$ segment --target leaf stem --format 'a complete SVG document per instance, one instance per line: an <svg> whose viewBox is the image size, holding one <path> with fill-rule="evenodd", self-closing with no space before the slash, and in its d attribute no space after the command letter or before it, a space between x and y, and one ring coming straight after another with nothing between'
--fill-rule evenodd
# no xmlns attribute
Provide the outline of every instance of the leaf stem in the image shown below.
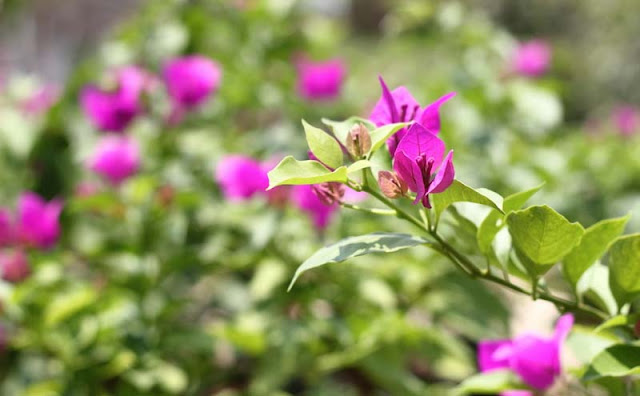
<svg viewBox="0 0 640 396"><path fill-rule="evenodd" d="M368 208L364 208L357 205L350 204L345 202L340 202L340 205L346 208L367 213L375 214L379 215L396 216L397 212L394 210L384 209Z"/></svg>

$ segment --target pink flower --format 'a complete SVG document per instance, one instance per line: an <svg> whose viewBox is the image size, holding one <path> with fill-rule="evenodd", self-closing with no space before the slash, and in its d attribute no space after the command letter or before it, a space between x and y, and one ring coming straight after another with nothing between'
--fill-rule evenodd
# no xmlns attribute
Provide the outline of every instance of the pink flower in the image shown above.
<svg viewBox="0 0 640 396"><path fill-rule="evenodd" d="M452 162L453 150L449 152L443 162L445 147L444 142L420 124L414 122L398 145L394 155L393 168L398 175L407 185L410 190L416 193L414 204L421 202L425 208L431 208L429 200L429 194L440 193L444 191L452 184L455 174L454 166Z"/></svg>
<svg viewBox="0 0 640 396"><path fill-rule="evenodd" d="M552 386L556 378L561 372L560 349L572 327L574 319L570 313L559 317L553 337L548 339L532 335L524 335L511 340L481 341L478 346L478 363L482 372L505 368L512 370L528 385L536 389L543 390Z"/></svg>
<svg viewBox="0 0 640 396"><path fill-rule="evenodd" d="M46 112L50 107L56 103L60 95L60 89L56 85L50 84L46 84L41 87L32 95L22 103L22 108L25 113L37 115Z"/></svg>
<svg viewBox="0 0 640 396"><path fill-rule="evenodd" d="M29 245L44 249L52 247L57 241L60 233L59 216L62 210L62 202L59 200L53 200L48 203L36 194L31 192L26 192L21 195L18 201L17 216L18 237L20 241Z"/></svg>
<svg viewBox="0 0 640 396"><path fill-rule="evenodd" d="M219 87L221 79L221 68L216 62L202 55L193 55L170 60L165 66L163 72L163 76L169 95L170 95L175 107L182 109L184 108L188 109L196 107L202 104L209 96L217 91Z"/></svg>
<svg viewBox="0 0 640 396"><path fill-rule="evenodd" d="M370 116L370 120L378 126L381 126L393 123L410 122L416 122L420 123L431 132L435 134L439 134L441 123L440 125L439 107L451 98L457 94L453 92L446 94L424 108L422 108L406 87L402 86L396 88L392 91L389 90L382 77L378 77L382 88L382 95L374 107ZM387 145L390 153L393 157L397 146L407 132L407 128L402 128L387 140Z"/></svg>
<svg viewBox="0 0 640 396"><path fill-rule="evenodd" d="M546 73L549 67L551 58L551 48L547 42L537 39L520 44L516 49L513 55L512 62L512 67L515 72L523 76L538 77Z"/></svg>
<svg viewBox="0 0 640 396"><path fill-rule="evenodd" d="M240 155L230 155L225 157L219 162L215 172L215 178L217 182L221 187L225 198L231 201L239 201L246 200L258 194L264 193L269 184L267 172L260 163L252 158Z"/></svg>
<svg viewBox="0 0 640 396"><path fill-rule="evenodd" d="M615 125L619 132L624 136L629 136L638 131L640 131L640 112L635 108L626 104L625 106L620 106L614 109L612 117Z"/></svg>
<svg viewBox="0 0 640 396"><path fill-rule="evenodd" d="M30 267L25 254L22 250L18 249L9 252L0 252L0 269L2 272L2 278L9 282L16 283L22 281L30 275Z"/></svg>
<svg viewBox="0 0 640 396"><path fill-rule="evenodd" d="M89 168L104 177L113 185L118 185L131 176L139 171L140 161L139 147L135 140L126 136L106 136L99 142L95 152L89 162Z"/></svg>
<svg viewBox="0 0 640 396"><path fill-rule="evenodd" d="M334 59L323 62L313 62L307 59L303 59L297 62L297 70L298 74L297 89L300 96L308 100L332 100L338 97L340 94L346 72L345 64L339 59Z"/></svg>
<svg viewBox="0 0 640 396"><path fill-rule="evenodd" d="M339 206L336 202L330 205L325 204L315 193L312 185L298 185L293 187L292 192L292 200L295 205L309 216L317 229L321 231L325 229L329 225L334 213L338 210Z"/></svg>
<svg viewBox="0 0 640 396"><path fill-rule="evenodd" d="M149 87L151 78L146 72L136 67L131 66L120 69L115 73L117 88L111 91L104 90L92 85L85 87L81 94L81 104L85 113L96 128L105 131L122 132L144 108L141 99L142 92Z"/></svg>
<svg viewBox="0 0 640 396"><path fill-rule="evenodd" d="M14 227L12 217L10 211L4 208L0 208L0 248L8 246L14 241Z"/></svg>

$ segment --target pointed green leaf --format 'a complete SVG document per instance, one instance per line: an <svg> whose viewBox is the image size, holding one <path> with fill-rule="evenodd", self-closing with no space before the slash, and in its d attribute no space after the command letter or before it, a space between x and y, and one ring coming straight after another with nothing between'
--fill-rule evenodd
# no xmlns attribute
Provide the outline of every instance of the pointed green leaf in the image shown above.
<svg viewBox="0 0 640 396"><path fill-rule="evenodd" d="M501 212L502 212L500 205L488 197L455 179L451 186L441 193L430 196L437 220L447 207L456 202L468 202L475 203L491 207Z"/></svg>
<svg viewBox="0 0 640 396"><path fill-rule="evenodd" d="M463 381L456 389L455 395L480 394L495 394L510 390L528 389L511 370L495 370L489 372L476 374Z"/></svg>
<svg viewBox="0 0 640 396"><path fill-rule="evenodd" d="M625 327L634 326L637 321L640 320L640 313L629 315L617 315L607 320L598 326L593 332L601 332L605 330L617 327Z"/></svg>
<svg viewBox="0 0 640 396"><path fill-rule="evenodd" d="M536 187L507 196L504 200L503 207L505 213L520 209L528 200L544 186L544 183Z"/></svg>
<svg viewBox="0 0 640 396"><path fill-rule="evenodd" d="M585 233L580 242L563 260L563 270L565 277L571 284L575 288L579 279L588 268L592 265L605 253L612 242L623 233L626 224L630 217L629 215L624 217L605 220L595 224L585 230Z"/></svg>
<svg viewBox="0 0 640 396"><path fill-rule="evenodd" d="M372 146L369 153L373 153L379 149L387 140L391 136L398 131L404 127L410 124L408 123L395 123L382 126L371 131L370 135L371 135Z"/></svg>
<svg viewBox="0 0 640 396"><path fill-rule="evenodd" d="M429 243L428 241L422 238L406 234L394 233L373 233L365 235L347 238L332 245L323 248L319 250L299 266L289 286L289 291L300 275L307 270L329 263L341 262L353 257L374 253L389 253L408 248Z"/></svg>
<svg viewBox="0 0 640 396"><path fill-rule="evenodd" d="M595 357L583 377L583 380L592 380L604 377L624 377L636 374L640 374L640 346L636 345L618 344L607 348Z"/></svg>
<svg viewBox="0 0 640 396"><path fill-rule="evenodd" d="M486 255L490 253L492 243L496 235L504 225L503 215L497 211L491 210L487 216L482 222L478 228L477 235L476 235L479 248L482 253Z"/></svg>
<svg viewBox="0 0 640 396"><path fill-rule="evenodd" d="M634 234L618 238L611 246L609 250L610 283L611 289L616 299L620 305L629 302L640 294L640 234Z"/></svg>
<svg viewBox="0 0 640 396"><path fill-rule="evenodd" d="M514 246L528 259L535 265L545 269L560 260L571 251L571 249L579 243L584 231L583 227L577 223L572 223L548 206L534 206L524 210L511 212L506 219ZM539 275L539 271L534 271Z"/></svg>
<svg viewBox="0 0 640 396"><path fill-rule="evenodd" d="M269 181L269 190L280 185L295 185L314 184L333 181L345 183L347 180L347 168L343 166L338 168L332 172L318 162L309 160L305 161L298 161L291 156L287 156L273 169L268 173Z"/></svg>
<svg viewBox="0 0 640 396"><path fill-rule="evenodd" d="M308 145L311 151L321 162L334 169L340 167L343 163L343 152L338 142L330 135L324 131L309 124L304 120L302 121Z"/></svg>
<svg viewBox="0 0 640 396"><path fill-rule="evenodd" d="M321 121L330 128L336 138L344 145L346 145L346 139L350 130L355 124L359 123L363 123L370 131L376 128L375 124L368 120L361 117L355 117L355 116L343 121L335 121L324 118Z"/></svg>
<svg viewBox="0 0 640 396"><path fill-rule="evenodd" d="M615 314L618 310L618 305L609 285L610 273L610 268L598 262L588 268L579 280L576 289L576 294L589 301L607 312L611 315Z"/></svg>

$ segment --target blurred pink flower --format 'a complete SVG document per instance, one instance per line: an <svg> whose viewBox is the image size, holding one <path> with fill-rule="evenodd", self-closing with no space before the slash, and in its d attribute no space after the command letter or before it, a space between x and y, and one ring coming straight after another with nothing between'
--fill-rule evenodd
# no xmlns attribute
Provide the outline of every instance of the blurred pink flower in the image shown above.
<svg viewBox="0 0 640 396"><path fill-rule="evenodd" d="M632 106L627 105L623 105L618 107L613 110L612 118L615 126L621 135L625 136L629 136L635 133L640 131L640 111Z"/></svg>
<svg viewBox="0 0 640 396"><path fill-rule="evenodd" d="M95 184L88 182L80 182L80 183L76 185L74 191L74 195L78 197L89 197L99 192L99 188L100 187Z"/></svg>
<svg viewBox="0 0 640 396"><path fill-rule="evenodd" d="M118 185L131 176L139 171L140 163L140 157L138 144L132 138L125 136L106 136L99 142L93 155L90 159L88 165L90 169L104 177L113 185Z"/></svg>
<svg viewBox="0 0 640 396"><path fill-rule="evenodd" d="M499 340L481 341L478 345L478 361L481 372L485 372L505 368L513 371L528 385L536 389L543 390L552 386L556 378L561 372L560 349L573 325L574 319L570 313L559 317L553 337L549 339L531 335L524 335L511 340Z"/></svg>
<svg viewBox="0 0 640 396"><path fill-rule="evenodd" d="M14 241L14 226L12 216L9 210L4 208L0 208L0 248L8 246Z"/></svg>
<svg viewBox="0 0 640 396"><path fill-rule="evenodd" d="M25 192L19 197L17 208L17 221L18 237L20 241L30 246L44 249L52 247L57 241L60 233L59 216L62 210L62 201L55 199L49 202L44 201L41 197L34 193L30 192Z"/></svg>
<svg viewBox="0 0 640 396"><path fill-rule="evenodd" d="M22 103L22 108L25 113L37 115L45 112L56 103L60 95L60 88L53 84L46 84L41 87L32 95Z"/></svg>
<svg viewBox="0 0 640 396"><path fill-rule="evenodd" d="M310 100L332 100L337 98L340 94L346 72L346 68L342 60L338 59L334 59L322 62L314 62L304 58L296 62L298 75L297 88L301 97Z"/></svg>
<svg viewBox="0 0 640 396"><path fill-rule="evenodd" d="M192 55L173 59L164 66L163 77L169 94L175 107L182 109L190 109L199 106L218 90L221 80L222 70L218 63L202 55Z"/></svg>
<svg viewBox="0 0 640 396"><path fill-rule="evenodd" d="M513 55L511 68L517 73L524 76L534 77L538 77L546 73L550 65L551 57L551 48L549 44L543 40L539 39L535 39L521 44L517 47Z"/></svg>
<svg viewBox="0 0 640 396"><path fill-rule="evenodd" d="M297 207L308 215L317 229L321 231L327 228L334 214L340 206L336 203L329 205L323 203L321 199L314 193L312 185L297 185L292 188L292 201Z"/></svg>
<svg viewBox="0 0 640 396"><path fill-rule="evenodd" d="M151 83L152 77L145 71L132 65L115 71L116 85L115 90L103 90L94 85L87 86L82 90L80 99L82 108L94 126L102 131L121 132L132 122L135 117L143 111L143 104L141 98L143 91L148 88Z"/></svg>
<svg viewBox="0 0 640 396"><path fill-rule="evenodd" d="M215 172L215 178L217 182L221 187L225 198L231 201L239 201L246 200L258 194L264 193L268 186L269 182L267 174L268 170L263 167L257 160L243 155L230 155L225 157L219 162Z"/></svg>
<svg viewBox="0 0 640 396"><path fill-rule="evenodd" d="M8 282L17 283L27 278L30 274L30 267L25 254L21 249L15 249L17 250L0 252L0 269L2 272L2 278Z"/></svg>

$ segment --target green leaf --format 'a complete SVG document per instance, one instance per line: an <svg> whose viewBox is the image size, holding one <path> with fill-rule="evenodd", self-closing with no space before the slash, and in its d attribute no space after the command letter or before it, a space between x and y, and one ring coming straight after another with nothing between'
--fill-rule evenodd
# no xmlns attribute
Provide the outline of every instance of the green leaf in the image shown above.
<svg viewBox="0 0 640 396"><path fill-rule="evenodd" d="M371 162L367 160L360 160L348 166L347 171L349 173L360 171L360 170L368 168L372 166Z"/></svg>
<svg viewBox="0 0 640 396"><path fill-rule="evenodd" d="M571 251L571 249L579 243L584 231L583 227L577 223L572 223L548 206L534 206L524 210L511 212L506 219L514 245L524 257L520 257L525 265L528 258L535 268L528 268L538 275L542 274Z"/></svg>
<svg viewBox="0 0 640 396"><path fill-rule="evenodd" d="M623 233L626 224L630 217L629 215L624 217L614 219L610 219L599 222L586 229L584 234L580 242L563 260L563 270L565 277L575 289L578 281L585 271L591 266L605 253L612 242Z"/></svg>
<svg viewBox="0 0 640 396"><path fill-rule="evenodd" d="M378 150L387 140L391 136L398 131L404 127L410 124L408 123L395 123L393 124L388 124L375 129L370 132L372 144L372 146L369 153L371 154Z"/></svg>
<svg viewBox="0 0 640 396"><path fill-rule="evenodd" d="M302 121L308 145L312 153L323 163L329 167L334 169L340 167L343 163L343 152L338 142L334 138L324 131L309 124L303 120Z"/></svg>
<svg viewBox="0 0 640 396"><path fill-rule="evenodd" d="M617 313L618 305L609 285L610 271L609 267L596 262L596 264L587 269L578 282L576 289L577 294L584 299L587 299L607 312L612 315Z"/></svg>
<svg viewBox="0 0 640 396"><path fill-rule="evenodd" d="M447 207L456 202L470 202L488 206L502 212L502 210L499 205L488 197L455 179L451 186L441 193L432 195L431 197L433 209L435 210L436 216L437 220Z"/></svg>
<svg viewBox="0 0 640 396"><path fill-rule="evenodd" d="M270 184L268 190L280 185L293 185L314 184L333 181L345 183L347 180L347 168L343 166L338 168L332 172L317 161L305 160L307 161L298 161L291 156L287 156L272 170L268 174Z"/></svg>
<svg viewBox="0 0 640 396"><path fill-rule="evenodd" d="M544 183L536 187L507 196L504 200L503 207L504 212L508 213L512 211L520 209L528 200L544 186Z"/></svg>
<svg viewBox="0 0 640 396"><path fill-rule="evenodd" d="M346 139L350 130L355 124L359 123L363 123L370 131L376 128L375 124L368 120L361 117L351 117L346 120L342 121L335 121L324 118L323 117L321 121L331 129L334 135L341 143L346 145Z"/></svg>
<svg viewBox="0 0 640 396"><path fill-rule="evenodd" d="M503 215L497 211L491 210L489 213L479 226L476 237L477 239L479 248L482 253L486 255L491 252L491 246L494 239L497 234L504 225L503 219Z"/></svg>
<svg viewBox="0 0 640 396"><path fill-rule="evenodd" d="M496 370L491 372L476 374L463 381L456 389L456 394L460 395L473 394L495 394L509 390L528 389L525 385L520 382L515 374L509 370Z"/></svg>
<svg viewBox="0 0 640 396"><path fill-rule="evenodd" d="M609 250L610 283L611 289L616 299L620 305L630 301L640 293L640 234L634 234L618 238L611 246Z"/></svg>
<svg viewBox="0 0 640 396"><path fill-rule="evenodd" d="M585 380L592 380L604 377L623 377L636 374L640 374L640 346L636 345L620 344L609 347L597 355L592 361L583 378Z"/></svg>
<svg viewBox="0 0 640 396"><path fill-rule="evenodd" d="M86 287L75 289L58 296L47 305L44 316L44 323L48 326L53 326L69 318L95 302L97 298L96 290Z"/></svg>
<svg viewBox="0 0 640 396"><path fill-rule="evenodd" d="M621 327L632 326L640 319L640 314L635 314L631 315L617 315L607 320L598 326L593 332L601 332L601 331L617 327Z"/></svg>
<svg viewBox="0 0 640 396"><path fill-rule="evenodd" d="M319 250L299 266L289 286L288 290L290 290L300 275L307 270L324 265L324 264L344 261L350 258L373 253L389 253L419 245L428 244L429 242L422 238L406 234L394 233L373 233L365 235L347 238Z"/></svg>

